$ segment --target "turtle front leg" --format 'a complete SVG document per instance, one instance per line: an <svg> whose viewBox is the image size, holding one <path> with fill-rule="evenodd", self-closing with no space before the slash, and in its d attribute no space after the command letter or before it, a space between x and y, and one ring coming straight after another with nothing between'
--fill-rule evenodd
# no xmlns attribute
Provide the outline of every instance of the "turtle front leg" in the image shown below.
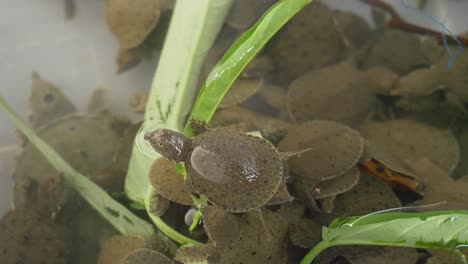
<svg viewBox="0 0 468 264"><path fill-rule="evenodd" d="M195 118L192 118L190 121L190 126L194 134L197 135L203 133L207 131L209 127L206 121L199 120Z"/></svg>

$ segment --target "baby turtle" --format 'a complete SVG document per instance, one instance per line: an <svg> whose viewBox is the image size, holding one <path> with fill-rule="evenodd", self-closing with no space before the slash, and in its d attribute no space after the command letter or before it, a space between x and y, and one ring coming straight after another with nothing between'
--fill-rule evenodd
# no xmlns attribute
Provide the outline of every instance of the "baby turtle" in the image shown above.
<svg viewBox="0 0 468 264"><path fill-rule="evenodd" d="M368 140L368 151L371 156L380 161L392 169L395 167L405 167L404 162L426 157L449 174L451 174L458 164L460 156L460 150L457 139L454 136L451 131L438 128L415 120L407 119L401 119L397 120L392 120L384 122L369 122L360 129L361 134Z"/></svg>
<svg viewBox="0 0 468 264"><path fill-rule="evenodd" d="M52 82L42 79L38 73L32 73L32 84L29 101L30 117L31 124L38 135L50 145L75 168L83 174L92 175L93 180L104 186L116 189L123 185L124 170L119 173L111 173L112 176L107 178L99 176L102 181L97 179L96 172L103 172L107 169L114 168L113 157L121 145L116 143L122 139L122 131L126 130L128 122L119 122L111 115L106 112L110 104L110 97L107 91L103 89L96 90L89 99L88 112L82 115L76 114L76 108L69 99ZM41 192L45 185L50 184L50 177L57 174L56 169L52 167L34 145L27 141L23 144L23 151L17 158L15 170L13 176L15 181L13 194L13 201L16 208L35 207L37 202L44 195L50 196L52 192ZM59 197L51 200L53 206L58 205ZM62 183L58 190L67 189Z"/></svg>
<svg viewBox="0 0 468 264"><path fill-rule="evenodd" d="M151 264L155 263L162 264L174 264L174 262L166 256L163 254L157 251L149 249L139 249L134 251L127 256L126 256L124 260L119 263L122 264Z"/></svg>
<svg viewBox="0 0 468 264"><path fill-rule="evenodd" d="M274 196L283 180L283 157L271 143L264 139L234 131L223 129L202 130L195 138L191 139L178 132L167 129L158 129L145 135L145 139L149 141L155 150L165 157L176 162L184 162L187 169L189 184L194 191L207 197L212 203L221 207L229 212L244 212L258 208L264 205Z"/></svg>
<svg viewBox="0 0 468 264"><path fill-rule="evenodd" d="M22 209L9 212L0 219L0 263L40 263L63 264L70 263L70 247L69 238L64 226L56 223L49 218L40 216L35 210L27 209Z"/></svg>
<svg viewBox="0 0 468 264"><path fill-rule="evenodd" d="M290 128L287 135L279 142L278 147L279 151L296 151L308 147L313 148L299 157L293 157L288 163L292 172L306 180L317 183L321 181L331 179L343 174L355 166L359 160L363 152L364 146L364 141L358 132L349 127L333 121L319 120L315 120L296 125Z"/></svg>
<svg viewBox="0 0 468 264"><path fill-rule="evenodd" d="M376 93L385 93L397 80L397 75L389 70L382 67L377 67L367 71L361 71L353 65L349 63L340 63L334 65L311 71L294 80L289 86L286 99L287 107L291 119L297 122L318 119L338 121L351 126L355 127L359 126L374 109L377 102ZM335 77L340 75L340 79Z"/></svg>
<svg viewBox="0 0 468 264"><path fill-rule="evenodd" d="M123 261L123 259L133 251L144 247L145 244L143 239L138 237L130 236L117 235L111 237L103 242L101 248L98 259L98 264L108 264L119 263Z"/></svg>
<svg viewBox="0 0 468 264"><path fill-rule="evenodd" d="M106 19L109 29L119 40L120 48L125 50L133 48L141 44L151 32L156 25L158 24L160 16L161 0L141 0L136 3L132 3L124 0L107 0L105 3L105 11Z"/></svg>

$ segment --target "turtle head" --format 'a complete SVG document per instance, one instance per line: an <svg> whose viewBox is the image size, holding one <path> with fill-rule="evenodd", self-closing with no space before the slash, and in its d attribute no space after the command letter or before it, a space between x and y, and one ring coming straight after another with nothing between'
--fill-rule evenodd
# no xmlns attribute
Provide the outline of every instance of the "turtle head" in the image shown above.
<svg viewBox="0 0 468 264"><path fill-rule="evenodd" d="M191 139L178 132L172 130L166 129L158 129L152 132L146 132L144 138L151 144L154 149L164 157L170 160L177 162L182 162L186 160L189 156L191 151Z"/></svg>

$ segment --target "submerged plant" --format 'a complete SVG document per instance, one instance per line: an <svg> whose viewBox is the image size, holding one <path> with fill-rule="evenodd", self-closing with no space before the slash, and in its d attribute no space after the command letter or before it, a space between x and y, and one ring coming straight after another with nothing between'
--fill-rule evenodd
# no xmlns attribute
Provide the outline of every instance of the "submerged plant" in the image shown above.
<svg viewBox="0 0 468 264"><path fill-rule="evenodd" d="M145 121L135 139L131 160L126 178L125 193L135 204L135 208L145 208L157 228L157 234L174 250L176 244L193 246L202 244L186 237L171 228L160 218L150 212L150 199L156 191L149 182L149 174L152 163L160 157L145 140L145 133L162 128L166 128L181 132L191 138L194 134L188 121L183 127L183 119L195 94L196 88L196 81L203 59L216 36L231 4L231 0L206 0L202 1L177 1L169 31L152 87L145 115ZM468 244L468 213L461 211L443 211L422 213L391 213L373 214L361 217L337 218L330 226L323 229L323 240L306 255L301 263L309 263L323 250L329 247L339 245L376 245L447 249L455 250L460 247ZM216 109L232 84L251 60L283 25L312 0L281 0L269 9L256 24L246 31L230 48L215 67L204 84L191 111L189 119L209 122ZM1 97L0 104L16 125L48 160L97 211L124 235L135 235L147 237L154 233L152 225L139 218L128 209L111 198L105 191L76 171L56 152L28 128L18 117ZM207 202L203 196L194 200L194 204L198 207ZM178 170L181 174L185 174L185 169L179 165ZM201 215L197 210L196 217ZM195 216L194 223L198 222Z"/></svg>

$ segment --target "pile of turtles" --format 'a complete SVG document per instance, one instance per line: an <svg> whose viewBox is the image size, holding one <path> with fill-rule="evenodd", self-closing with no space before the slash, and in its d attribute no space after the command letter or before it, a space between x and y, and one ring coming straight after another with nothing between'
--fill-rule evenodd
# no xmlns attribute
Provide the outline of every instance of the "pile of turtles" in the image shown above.
<svg viewBox="0 0 468 264"><path fill-rule="evenodd" d="M16 159L16 165L13 174L13 205L15 209L6 215L1 221L0 239L1 259L7 263L69 263L71 258L73 263L95 263L99 250L100 241L118 233L100 215L84 201L29 141L21 138L22 149ZM35 72L32 76L32 85L29 102L30 112L29 121L36 134L49 144L66 160L81 173L88 176L103 188L112 193L123 192L123 185L131 150L131 143L139 125L131 123L128 119L110 114L110 91L98 87L90 96L85 113L79 113L77 109L58 87Z"/></svg>
<svg viewBox="0 0 468 264"><path fill-rule="evenodd" d="M211 263L296 263L305 250L314 246L321 238L321 228L340 216L364 215L373 212L409 205L422 205L445 201L462 204L468 187L463 176L467 174L465 145L467 129L463 124L466 118L465 78L459 73L468 63L465 52L456 58L450 71L445 68L448 56L435 40L379 26L373 29L361 18L351 13L333 10L318 2L309 5L287 24L245 70L222 102L209 125L191 120L196 137L188 138L178 132L162 129L147 134L146 138L163 157L155 162L151 175L151 182L160 195L174 203L189 202L190 195L206 197L208 202L201 210L208 243L201 247L181 249L175 259L187 261L193 258ZM316 263L383 263L397 259L399 263L444 263L439 251L423 252L411 249L364 247L338 247L323 253ZM208 72L227 46L224 39L218 41L205 63ZM177 173L173 163L184 163L187 173L176 181ZM287 231L270 223L268 214L281 220ZM243 237L246 228L260 235L249 242ZM255 227L246 227L242 219L256 217ZM261 136L248 134L257 130Z"/></svg>
<svg viewBox="0 0 468 264"><path fill-rule="evenodd" d="M160 129L146 133L145 138L162 157L154 161L148 178L154 190L149 210L181 233L202 243L198 246L183 246L177 250L169 247L157 237L144 238L119 235L85 205L29 143L25 142L15 173L14 201L16 209L0 220L0 255L17 261L46 256L53 248L61 248L61 254L49 255L47 263L61 263L70 258L73 263L118 263L133 264L156 263L298 263L307 251L321 240L321 229L337 217L363 215L378 211L410 205L425 205L445 201L461 204L468 202L465 193L468 189L468 128L465 124L468 100L468 77L462 73L468 64L468 52L462 51L448 71L446 65L449 57L434 39L388 28L379 23L373 28L356 14L331 9L317 0L306 7L285 26L243 72L226 96L209 124L190 119L195 136L191 138L172 130ZM133 136L138 126L108 113L108 95L102 90L97 90L90 101L87 114L76 114L76 108L53 85L34 74L31 124L37 132L75 167L110 192L121 190ZM119 40L121 57L138 51L150 37L164 10L171 10L160 0L147 0L146 11L117 0L107 0L106 5L108 25ZM429 263L433 264L456 263L457 258L447 252L381 247L343 246L325 250L314 263ZM222 33L206 60L201 75L205 77L238 33L253 23L267 6L236 0ZM137 14L141 20L121 26L115 15ZM41 250L32 249L42 234L52 241ZM76 230L66 231L67 225L74 225ZM24 246L25 237L33 242ZM261 1L269 5L276 1ZM144 26L141 32L132 30ZM193 217L201 212L200 220ZM186 173L181 173L180 164Z"/></svg>

